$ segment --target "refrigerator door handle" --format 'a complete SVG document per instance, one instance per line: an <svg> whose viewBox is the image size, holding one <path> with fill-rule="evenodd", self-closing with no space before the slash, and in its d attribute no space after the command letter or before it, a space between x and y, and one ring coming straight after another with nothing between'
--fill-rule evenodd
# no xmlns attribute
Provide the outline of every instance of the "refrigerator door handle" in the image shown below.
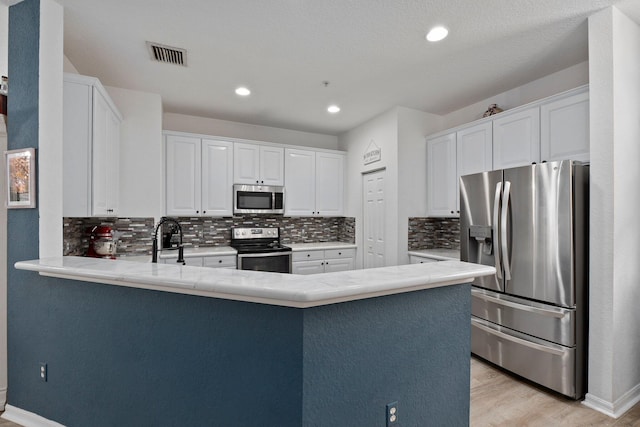
<svg viewBox="0 0 640 427"><path fill-rule="evenodd" d="M508 248L507 235L507 223L508 207L510 196L510 191L511 181L505 181L504 186L504 194L501 208L500 229L500 237L502 257L502 261L504 268L505 280L511 280L511 273Z"/></svg>
<svg viewBox="0 0 640 427"><path fill-rule="evenodd" d="M500 252L501 252L500 244L499 229L499 218L500 204L502 189L502 182L497 182L494 199L493 214L493 225L494 229L493 244L495 255L495 267L497 271L497 277L502 280L501 256Z"/></svg>

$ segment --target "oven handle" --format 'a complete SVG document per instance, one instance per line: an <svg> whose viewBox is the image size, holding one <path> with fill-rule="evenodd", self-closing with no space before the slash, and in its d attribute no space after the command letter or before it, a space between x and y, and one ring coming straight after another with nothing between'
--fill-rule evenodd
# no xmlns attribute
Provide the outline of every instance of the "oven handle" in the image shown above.
<svg viewBox="0 0 640 427"><path fill-rule="evenodd" d="M264 257L285 256L289 256L289 257L293 254L290 252L268 252L270 253L266 253L244 254L237 254L238 258L247 258Z"/></svg>

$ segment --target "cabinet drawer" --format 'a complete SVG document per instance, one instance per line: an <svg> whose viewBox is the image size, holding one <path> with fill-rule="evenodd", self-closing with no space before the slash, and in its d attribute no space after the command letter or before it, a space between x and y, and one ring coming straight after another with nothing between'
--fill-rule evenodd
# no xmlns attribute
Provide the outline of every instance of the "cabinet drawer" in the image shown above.
<svg viewBox="0 0 640 427"><path fill-rule="evenodd" d="M326 250L324 251L324 255L325 259L337 259L354 258L355 256L355 249L333 249L331 250Z"/></svg>
<svg viewBox="0 0 640 427"><path fill-rule="evenodd" d="M226 268L236 268L236 255L225 255L223 256L214 256L204 257L203 267L219 268L217 267Z"/></svg>
<svg viewBox="0 0 640 427"><path fill-rule="evenodd" d="M411 264L428 263L437 262L437 260L432 258L410 255L410 262Z"/></svg>
<svg viewBox="0 0 640 427"><path fill-rule="evenodd" d="M185 265L190 266L199 266L199 267L203 265L202 263L203 259L202 257L185 257ZM174 261L174 259L168 260L168 264L169 263L177 261L177 257Z"/></svg>
<svg viewBox="0 0 640 427"><path fill-rule="evenodd" d="M293 252L292 257L293 262L299 261L322 260L324 259L324 250L316 250L314 251L307 251Z"/></svg>

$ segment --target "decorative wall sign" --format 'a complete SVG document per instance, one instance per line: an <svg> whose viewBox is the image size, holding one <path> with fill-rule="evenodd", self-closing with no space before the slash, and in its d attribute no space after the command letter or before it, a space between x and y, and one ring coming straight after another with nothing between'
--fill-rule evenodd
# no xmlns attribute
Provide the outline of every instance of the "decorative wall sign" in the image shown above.
<svg viewBox="0 0 640 427"><path fill-rule="evenodd" d="M34 148L21 149L6 151L5 155L7 191L7 200L6 204L7 208L36 208L36 178L35 157L36 153Z"/></svg>
<svg viewBox="0 0 640 427"><path fill-rule="evenodd" d="M376 144L374 140L372 139L369 144L363 156L364 165L366 165L381 160L381 150Z"/></svg>

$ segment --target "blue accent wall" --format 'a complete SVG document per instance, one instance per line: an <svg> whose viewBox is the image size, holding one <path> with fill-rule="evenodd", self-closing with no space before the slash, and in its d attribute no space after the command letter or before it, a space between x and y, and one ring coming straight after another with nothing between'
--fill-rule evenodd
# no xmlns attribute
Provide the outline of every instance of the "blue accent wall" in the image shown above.
<svg viewBox="0 0 640 427"><path fill-rule="evenodd" d="M337 426L366 427L385 426L385 405L397 401L399 406L398 421L401 427L452 426L467 426L469 421L470 387L470 304L470 285L452 286L320 307L305 311L304 334L304 387L303 410L304 426Z"/></svg>
<svg viewBox="0 0 640 427"><path fill-rule="evenodd" d="M212 426L255 427L385 426L385 404L398 400L400 426L468 425L469 407L470 285L460 285L302 310L43 277L32 272L14 270L15 261L38 258L39 231L38 209L21 209L8 212L8 326L9 404L69 426ZM39 67L39 0L25 0L9 8L9 73L11 81L7 140L10 148L38 147L38 73L47 71ZM40 362L48 365L48 381L43 383L39 376Z"/></svg>

